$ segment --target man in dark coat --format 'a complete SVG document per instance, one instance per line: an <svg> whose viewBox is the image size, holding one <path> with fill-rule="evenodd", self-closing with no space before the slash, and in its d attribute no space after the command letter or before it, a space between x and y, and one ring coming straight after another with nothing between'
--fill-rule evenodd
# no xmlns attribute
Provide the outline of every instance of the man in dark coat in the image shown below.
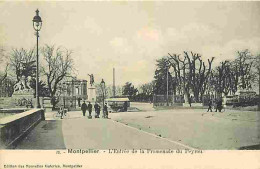
<svg viewBox="0 0 260 169"><path fill-rule="evenodd" d="M86 105L85 100L81 106L81 109L83 113L83 115L84 117L87 109L87 103Z"/></svg>
<svg viewBox="0 0 260 169"><path fill-rule="evenodd" d="M212 113L212 100L210 98L208 105L209 106L207 112L209 112L209 109Z"/></svg>
<svg viewBox="0 0 260 169"><path fill-rule="evenodd" d="M97 101L94 106L95 112L95 118L98 118L98 110L99 104L98 106Z"/></svg>
<svg viewBox="0 0 260 169"><path fill-rule="evenodd" d="M105 103L103 110L104 118L108 118L108 110L107 103Z"/></svg>
<svg viewBox="0 0 260 169"><path fill-rule="evenodd" d="M92 109L92 105L89 101L88 107L89 115L90 119L92 116L91 117Z"/></svg>
<svg viewBox="0 0 260 169"><path fill-rule="evenodd" d="M191 108L191 106L192 98L190 96L188 99L188 102Z"/></svg>
<svg viewBox="0 0 260 169"><path fill-rule="evenodd" d="M124 101L124 111L127 112L127 106L128 106L126 101L125 103Z"/></svg>
<svg viewBox="0 0 260 169"><path fill-rule="evenodd" d="M101 107L99 106L101 105L98 105L97 114L97 118L99 118L100 114Z"/></svg>
<svg viewBox="0 0 260 169"><path fill-rule="evenodd" d="M217 99L216 110L215 112L217 112L218 109L220 113L222 109L222 99L219 99L218 101Z"/></svg>

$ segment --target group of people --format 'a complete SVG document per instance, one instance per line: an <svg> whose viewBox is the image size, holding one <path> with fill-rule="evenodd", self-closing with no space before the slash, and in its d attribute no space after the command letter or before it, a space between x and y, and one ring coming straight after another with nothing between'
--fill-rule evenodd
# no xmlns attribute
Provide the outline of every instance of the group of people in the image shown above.
<svg viewBox="0 0 260 169"><path fill-rule="evenodd" d="M89 116L87 117L92 118L92 107L93 107L91 103L89 101L88 106L85 102L85 100L81 106L81 109L83 113L83 116L85 116L87 109L89 113ZM95 114L95 118L99 118L101 109L101 106L96 102L94 106ZM108 110L107 103L106 103L103 108L103 116L101 117L105 118L108 118Z"/></svg>
<svg viewBox="0 0 260 169"><path fill-rule="evenodd" d="M216 108L215 112L219 111L220 113L223 108L222 103L222 99L217 99L215 102L215 110ZM213 105L214 103L212 99L210 99L208 105L209 106L207 112L211 111L212 112Z"/></svg>

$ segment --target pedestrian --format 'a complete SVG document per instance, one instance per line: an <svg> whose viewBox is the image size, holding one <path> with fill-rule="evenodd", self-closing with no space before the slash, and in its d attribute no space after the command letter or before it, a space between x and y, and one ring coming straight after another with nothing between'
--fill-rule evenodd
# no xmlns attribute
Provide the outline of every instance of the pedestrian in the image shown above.
<svg viewBox="0 0 260 169"><path fill-rule="evenodd" d="M59 114L61 115L61 119L63 119L64 113L64 107L62 105L59 109Z"/></svg>
<svg viewBox="0 0 260 169"><path fill-rule="evenodd" d="M100 112L101 108L99 104L98 105L97 114L97 118L99 118L100 114Z"/></svg>
<svg viewBox="0 0 260 169"><path fill-rule="evenodd" d="M85 100L81 106L81 109L83 113L83 115L84 117L87 109L87 103L86 105Z"/></svg>
<svg viewBox="0 0 260 169"><path fill-rule="evenodd" d="M92 105L89 101L88 108L89 114L89 118L92 118L91 114L92 112Z"/></svg>
<svg viewBox="0 0 260 169"><path fill-rule="evenodd" d="M124 111L127 112L127 102L125 100L124 105Z"/></svg>
<svg viewBox="0 0 260 169"><path fill-rule="evenodd" d="M98 114L98 107L99 107L96 101L94 106L95 112L95 118L97 118Z"/></svg>
<svg viewBox="0 0 260 169"><path fill-rule="evenodd" d="M219 111L220 113L222 109L222 100L220 99L219 98L216 102L216 108L215 112Z"/></svg>
<svg viewBox="0 0 260 169"><path fill-rule="evenodd" d="M108 118L108 110L107 103L105 103L103 110L103 114L104 118Z"/></svg>
<svg viewBox="0 0 260 169"><path fill-rule="evenodd" d="M211 98L208 103L208 107L209 105L207 112L209 112L209 109L212 113L212 103L213 105Z"/></svg>
<svg viewBox="0 0 260 169"><path fill-rule="evenodd" d="M220 112L221 112L223 108L222 105L222 97L219 101L218 105L219 111Z"/></svg>
<svg viewBox="0 0 260 169"><path fill-rule="evenodd" d="M188 99L188 102L191 108L191 101L192 103L191 98L190 96Z"/></svg>
<svg viewBox="0 0 260 169"><path fill-rule="evenodd" d="M78 98L78 107L80 107L81 103L80 104L81 98Z"/></svg>

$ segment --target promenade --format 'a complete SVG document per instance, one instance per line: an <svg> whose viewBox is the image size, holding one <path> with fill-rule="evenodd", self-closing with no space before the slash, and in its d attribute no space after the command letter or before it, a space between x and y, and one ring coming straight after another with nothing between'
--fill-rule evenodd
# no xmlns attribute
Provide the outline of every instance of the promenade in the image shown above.
<svg viewBox="0 0 260 169"><path fill-rule="evenodd" d="M109 113L110 119L90 119L83 117L81 111L71 111L63 120L55 116L56 112L46 112L46 120L37 125L28 135L15 149L87 149L134 149L197 149L222 150L245 149L259 149L260 139L259 131L260 117L258 112L227 110L223 113L208 112L204 109L183 109L161 110L155 111L150 104L133 103L132 105L144 110L140 112L133 112Z"/></svg>

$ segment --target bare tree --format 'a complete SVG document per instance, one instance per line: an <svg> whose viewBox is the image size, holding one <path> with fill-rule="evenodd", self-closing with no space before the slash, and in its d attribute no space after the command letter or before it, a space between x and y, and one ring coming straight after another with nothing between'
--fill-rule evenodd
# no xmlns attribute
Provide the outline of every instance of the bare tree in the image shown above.
<svg viewBox="0 0 260 169"><path fill-rule="evenodd" d="M255 80L258 84L258 94L259 92L258 97L258 111L260 111L260 54L256 55L253 59L254 62L253 66L255 69Z"/></svg>
<svg viewBox="0 0 260 169"><path fill-rule="evenodd" d="M238 51L238 56L236 60L235 58L234 64L236 64L238 68L238 72L237 72L241 80L241 84L239 84L242 89L251 88L251 84L253 79L252 68L252 66L254 62L252 59L253 58L250 52L247 49L243 51Z"/></svg>
<svg viewBox="0 0 260 169"><path fill-rule="evenodd" d="M71 51L67 49L62 49L61 47L55 48L54 44L53 46L45 45L46 46L42 48L42 52L44 60L45 60L46 64L42 69L43 74L45 75L47 79L47 83L50 94L50 95L52 99L53 108L54 108L58 101L54 99L59 86L62 81L66 76L70 76L74 69L73 68L72 51Z"/></svg>
<svg viewBox="0 0 260 169"><path fill-rule="evenodd" d="M7 59L6 52L5 48L2 46L0 46L0 60L1 66L5 67L4 71L2 73L1 71L0 78L0 82L2 85L2 82L7 78L9 63L5 60Z"/></svg>
<svg viewBox="0 0 260 169"><path fill-rule="evenodd" d="M206 65L204 61L202 61L201 57L202 56L197 53L190 52L190 55L188 52L184 51L185 58L187 58L188 64L188 79L187 81L192 90L196 101L198 102L202 100L202 97L205 92L207 84L207 80L211 72L212 63L214 59L214 57L211 57L213 58L207 60L208 62L208 68Z"/></svg>
<svg viewBox="0 0 260 169"><path fill-rule="evenodd" d="M0 75L0 83L1 85L3 81L7 78L8 72L8 68L9 64L7 64L3 73L3 74Z"/></svg>
<svg viewBox="0 0 260 169"><path fill-rule="evenodd" d="M176 88L175 88L178 92L179 95L185 94L187 93L186 90L188 86L186 86L185 77L186 72L185 74L186 65L185 60L186 62L186 58L182 59L181 59L179 54L172 54L172 55L168 53L170 57L168 57L169 62L170 66L174 69L173 76ZM175 93L176 95L176 92Z"/></svg>
<svg viewBox="0 0 260 169"><path fill-rule="evenodd" d="M122 96L122 90L123 92L122 87L123 86L116 86L115 93L116 91L115 95L116 93L116 96Z"/></svg>
<svg viewBox="0 0 260 169"><path fill-rule="evenodd" d="M208 83L207 82L209 77L211 73L212 61L213 63L214 57L208 60L208 66L206 66L205 62L201 59L201 55L197 53L189 52L184 51L184 57L185 58L181 59L180 55L176 54L170 55L169 60L170 65L173 67L174 71L174 75L176 80L177 86L182 86L183 92L186 97L189 97L189 93L191 89L193 93L196 101L198 102L202 100L202 97L205 92L207 88Z"/></svg>
<svg viewBox="0 0 260 169"><path fill-rule="evenodd" d="M213 84L215 88L215 90L218 96L221 96L223 92L226 96L230 92L232 88L231 86L233 82L233 80L231 76L231 66L230 62L226 60L226 61L220 63L221 65L215 68L217 69L213 72L214 80L213 78L214 83Z"/></svg>
<svg viewBox="0 0 260 169"><path fill-rule="evenodd" d="M252 69L253 63L252 56L248 50L243 50L245 51L238 51L238 56L236 59L232 61L226 60L220 63L220 66L217 66L215 70L213 72L213 79L212 77L211 82L213 81L212 85L214 86L215 90L220 97L222 94L226 95L230 94L234 94L237 92L238 88L246 89L251 88L251 82L252 84L254 78L254 74L252 73Z"/></svg>
<svg viewBox="0 0 260 169"><path fill-rule="evenodd" d="M20 49L12 49L10 56L10 66L13 71L14 71L16 78L17 81L19 81L22 76L25 76L26 80L29 76L34 76L35 74L35 54L34 49L27 50L22 48Z"/></svg>

